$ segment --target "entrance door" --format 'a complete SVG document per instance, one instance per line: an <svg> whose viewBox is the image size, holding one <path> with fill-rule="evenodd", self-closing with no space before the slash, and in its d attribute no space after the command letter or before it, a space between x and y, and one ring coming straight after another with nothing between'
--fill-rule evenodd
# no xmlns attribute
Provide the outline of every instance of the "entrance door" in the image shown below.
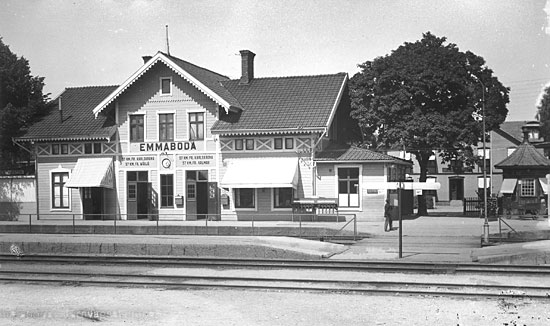
<svg viewBox="0 0 550 326"><path fill-rule="evenodd" d="M127 218L129 219L148 218L149 210L149 194L148 171L127 171Z"/></svg>
<svg viewBox="0 0 550 326"><path fill-rule="evenodd" d="M90 220L93 219L102 219L103 211L103 188L99 187L87 187L85 188L81 188L81 194L83 210L84 219Z"/></svg>
<svg viewBox="0 0 550 326"><path fill-rule="evenodd" d="M464 196L464 179L460 178L455 178L457 179L449 179L449 194L450 200L463 200Z"/></svg>
<svg viewBox="0 0 550 326"><path fill-rule="evenodd" d="M204 170L197 171L187 171L185 183L186 185L186 220L206 219L208 212L208 171Z"/></svg>

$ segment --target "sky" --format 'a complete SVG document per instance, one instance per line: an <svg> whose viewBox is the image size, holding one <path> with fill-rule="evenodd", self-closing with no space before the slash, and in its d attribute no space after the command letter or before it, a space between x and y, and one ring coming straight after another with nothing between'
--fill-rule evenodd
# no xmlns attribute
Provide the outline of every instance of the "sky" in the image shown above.
<svg viewBox="0 0 550 326"><path fill-rule="evenodd" d="M274 77L347 72L351 77L359 71L358 64L386 55L404 43L417 41L428 31L457 45L461 51L470 51L484 58L487 65L504 85L511 88L508 121L535 119L537 102L543 88L550 80L550 0L240 0L37 0L0 0L0 36L13 52L28 59L32 75L45 77L45 90L53 99L67 87L121 84L143 64L142 57L167 50L166 25L168 25L169 54L233 78L240 78L240 50L247 49L255 53L255 77Z"/></svg>

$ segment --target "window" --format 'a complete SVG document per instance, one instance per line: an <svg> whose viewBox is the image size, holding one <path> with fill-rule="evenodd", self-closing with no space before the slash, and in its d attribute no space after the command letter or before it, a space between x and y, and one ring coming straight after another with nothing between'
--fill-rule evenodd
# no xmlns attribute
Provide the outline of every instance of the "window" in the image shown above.
<svg viewBox="0 0 550 326"><path fill-rule="evenodd" d="M52 155L59 155L60 153L60 149L59 144L55 144L51 145L52 147Z"/></svg>
<svg viewBox="0 0 550 326"><path fill-rule="evenodd" d="M294 147L294 139L292 138L285 138L285 149L293 149Z"/></svg>
<svg viewBox="0 0 550 326"><path fill-rule="evenodd" d="M283 147L283 139L281 138L275 138L274 141L274 149L282 149Z"/></svg>
<svg viewBox="0 0 550 326"><path fill-rule="evenodd" d="M163 207L170 208L174 206L174 190L173 175L171 174L163 174L160 179L161 201L161 207Z"/></svg>
<svg viewBox="0 0 550 326"><path fill-rule="evenodd" d="M235 208L243 209L254 209L255 207L255 189L251 188L237 188L235 189L234 190L234 194Z"/></svg>
<svg viewBox="0 0 550 326"><path fill-rule="evenodd" d="M246 139L246 150L254 150L254 140L252 139Z"/></svg>
<svg viewBox="0 0 550 326"><path fill-rule="evenodd" d="M68 154L68 144L61 144L61 154L66 155Z"/></svg>
<svg viewBox="0 0 550 326"><path fill-rule="evenodd" d="M171 95L171 78L169 77L165 77L167 78L162 78L160 79L161 87L161 95Z"/></svg>
<svg viewBox="0 0 550 326"><path fill-rule="evenodd" d="M173 141L174 139L174 114L159 114L159 141Z"/></svg>
<svg viewBox="0 0 550 326"><path fill-rule="evenodd" d="M55 172L51 174L52 182L52 208L57 209L69 209L69 189L65 187L65 183L66 183L69 177L69 172Z"/></svg>
<svg viewBox="0 0 550 326"><path fill-rule="evenodd" d="M94 153L97 154L101 154L102 152L102 144L100 143L85 143L84 146L84 153L86 154L90 154Z"/></svg>
<svg viewBox="0 0 550 326"><path fill-rule="evenodd" d="M143 142L144 140L144 116L142 115L130 115L129 120L130 118L130 141L133 142Z"/></svg>
<svg viewBox="0 0 550 326"><path fill-rule="evenodd" d="M359 207L359 168L338 168L338 190L339 206L344 207Z"/></svg>
<svg viewBox="0 0 550 326"><path fill-rule="evenodd" d="M521 196L524 197L534 197L535 195L535 180L533 179L525 179L521 180Z"/></svg>
<svg viewBox="0 0 550 326"><path fill-rule="evenodd" d="M204 114L202 113L190 113L189 116L189 139L192 140L203 140L204 138Z"/></svg>
<svg viewBox="0 0 550 326"><path fill-rule="evenodd" d="M235 150L243 150L243 140L241 139L236 139L235 142Z"/></svg>
<svg viewBox="0 0 550 326"><path fill-rule="evenodd" d="M292 201L293 197L293 189L291 188L274 188L273 191L273 204L274 208L291 208Z"/></svg>

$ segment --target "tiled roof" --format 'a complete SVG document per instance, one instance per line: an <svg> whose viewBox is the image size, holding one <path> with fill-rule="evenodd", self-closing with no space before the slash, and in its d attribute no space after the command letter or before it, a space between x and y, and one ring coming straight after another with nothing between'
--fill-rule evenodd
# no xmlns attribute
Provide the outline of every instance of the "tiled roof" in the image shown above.
<svg viewBox="0 0 550 326"><path fill-rule="evenodd" d="M61 121L60 114L58 107L59 101L55 100L55 106L44 118L30 126L24 136L18 139L22 141L34 140L32 141L76 140L109 139L116 131L116 126L114 121L110 121L105 115L99 115L96 120L92 111L94 107L115 90L118 86L94 86L88 87L67 88L60 96L61 100L62 112L63 120Z"/></svg>
<svg viewBox="0 0 550 326"><path fill-rule="evenodd" d="M374 151L353 146L345 145L333 145L316 154L315 160L320 162L325 161L369 161L390 162L413 165L411 161L404 160L387 154Z"/></svg>
<svg viewBox="0 0 550 326"><path fill-rule="evenodd" d="M269 78L255 78L248 84L240 84L240 80L232 80L222 81L222 85L243 105L243 112L233 121L217 121L212 128L212 133L237 132L260 130L270 131L307 128L317 128L321 129L327 125L329 118L347 77L346 73L327 75Z"/></svg>
<svg viewBox="0 0 550 326"><path fill-rule="evenodd" d="M527 142L524 142L509 156L499 163L494 166L500 169L504 168L525 167L538 168L536 167L545 168L550 168L550 161L531 144Z"/></svg>
<svg viewBox="0 0 550 326"><path fill-rule="evenodd" d="M231 107L238 109L242 109L242 106L236 98L222 85L222 82L230 79L227 77L209 70L198 66L178 58L164 54L168 57L175 63L184 70L190 74L204 85L213 91L229 103Z"/></svg>

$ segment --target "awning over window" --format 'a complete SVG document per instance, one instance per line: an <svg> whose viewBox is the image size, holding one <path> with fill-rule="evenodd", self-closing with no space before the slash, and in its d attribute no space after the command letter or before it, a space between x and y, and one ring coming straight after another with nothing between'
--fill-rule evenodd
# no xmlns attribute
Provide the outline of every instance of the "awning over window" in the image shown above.
<svg viewBox="0 0 550 326"><path fill-rule="evenodd" d="M227 160L227 169L223 178L220 184L221 187L232 188L296 188L298 181L298 158L265 158L251 159L231 159Z"/></svg>
<svg viewBox="0 0 550 326"><path fill-rule="evenodd" d="M510 194L514 193L515 188L517 183L517 179L503 179L503 180L499 194Z"/></svg>
<svg viewBox="0 0 550 326"><path fill-rule="evenodd" d="M90 187L95 187L114 188L114 179L112 159L110 158L79 158L68 181L66 182L65 187L73 188Z"/></svg>
<svg viewBox="0 0 550 326"><path fill-rule="evenodd" d="M539 181L541 185L542 191L543 189L544 194L548 194L548 186L547 179L545 178L539 178Z"/></svg>

